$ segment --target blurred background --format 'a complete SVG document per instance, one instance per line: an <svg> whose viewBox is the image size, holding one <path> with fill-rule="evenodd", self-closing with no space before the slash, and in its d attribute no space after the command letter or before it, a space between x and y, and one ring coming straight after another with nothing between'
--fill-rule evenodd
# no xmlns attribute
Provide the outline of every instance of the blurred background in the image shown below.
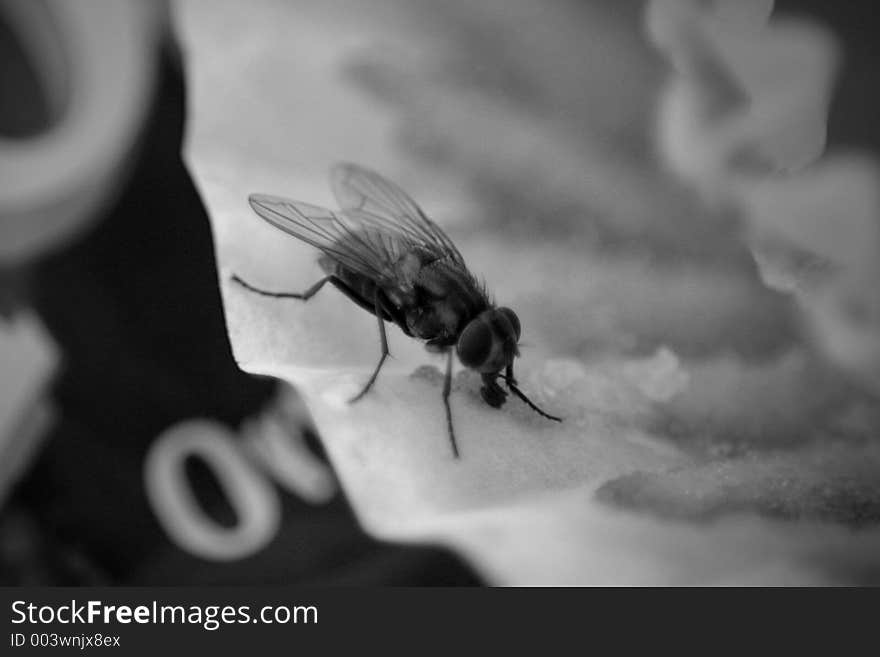
<svg viewBox="0 0 880 657"><path fill-rule="evenodd" d="M821 522L875 537L880 516L880 311L877 160L879 146L876 29L871 3L569 0L406 0L257 2L245 9L231 1L0 0L0 584L154 584L268 583L470 585L496 581L448 549L385 544L365 535L340 488L306 409L290 385L242 372L233 360L219 287L215 242L231 239L222 222L212 225L188 164L208 175L234 160L282 167L326 196L326 167L338 158L406 172L445 226L478 254L485 236L502 236L508 253L537 253L542 269L519 279L534 338L554 353L597 368L650 359L641 384L660 371L648 428L693 457L691 466L661 475L636 473L605 483L598 496L609 507L697 523L744 511L786 522ZM830 565L844 583L878 583L880 563L864 556L852 572ZM668 370L686 377L689 385L678 395Z"/></svg>

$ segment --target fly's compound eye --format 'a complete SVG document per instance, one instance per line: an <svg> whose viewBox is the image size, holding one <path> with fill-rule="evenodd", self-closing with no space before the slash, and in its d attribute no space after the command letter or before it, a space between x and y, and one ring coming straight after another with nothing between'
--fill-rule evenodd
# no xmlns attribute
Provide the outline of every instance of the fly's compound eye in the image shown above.
<svg viewBox="0 0 880 657"><path fill-rule="evenodd" d="M516 314L509 308L503 307L498 309L498 312L506 318L514 330L516 336L516 340L519 341L521 334L521 324Z"/></svg>
<svg viewBox="0 0 880 657"><path fill-rule="evenodd" d="M457 352L462 363L468 368L478 368L486 362L491 355L494 338L490 329L483 321L472 321L465 328L459 338L457 345Z"/></svg>

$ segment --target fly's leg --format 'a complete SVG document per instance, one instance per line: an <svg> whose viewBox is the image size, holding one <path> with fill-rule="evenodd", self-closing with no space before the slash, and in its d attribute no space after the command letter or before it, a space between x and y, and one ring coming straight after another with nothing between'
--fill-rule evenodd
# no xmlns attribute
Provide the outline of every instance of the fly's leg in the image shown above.
<svg viewBox="0 0 880 657"><path fill-rule="evenodd" d="M318 281L304 292L300 293L278 292L273 292L260 289L251 285L233 273L231 280L237 283L246 289L260 295L275 298L291 298L306 301L316 294L325 284L334 278L331 276L327 276Z"/></svg>
<svg viewBox="0 0 880 657"><path fill-rule="evenodd" d="M540 415L550 420L558 422L562 422L562 418L550 415L541 409L536 405L517 387L517 383L513 371L512 364L507 366L505 375L498 374L495 376L501 378L505 381L508 388L513 393L531 408Z"/></svg>
<svg viewBox="0 0 880 657"><path fill-rule="evenodd" d="M516 385L517 383L516 379L514 375L512 363L507 366L506 371L506 380L508 384Z"/></svg>
<svg viewBox="0 0 880 657"><path fill-rule="evenodd" d="M376 379L389 353L384 323L382 316L382 310L380 301L379 292L377 291L374 299L375 307L375 314L378 320L382 353L379 361L374 371L364 387L358 394L349 401L349 403L354 403L358 401L369 391Z"/></svg>
<svg viewBox="0 0 880 657"><path fill-rule="evenodd" d="M445 409L449 436L453 452L454 458L458 459L459 455L453 427L451 409L449 399L451 390L453 354L451 348L447 353L447 364L443 390L442 396Z"/></svg>

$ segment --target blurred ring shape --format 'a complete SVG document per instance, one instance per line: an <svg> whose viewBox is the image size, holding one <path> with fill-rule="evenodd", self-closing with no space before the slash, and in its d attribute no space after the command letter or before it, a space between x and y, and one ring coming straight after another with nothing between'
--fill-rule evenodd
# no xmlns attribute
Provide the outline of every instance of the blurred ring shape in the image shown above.
<svg viewBox="0 0 880 657"><path fill-rule="evenodd" d="M221 424L205 420L191 420L173 426L158 437L151 446L144 463L144 478L146 493L156 516L171 539L181 548L201 558L219 561L237 560L255 553L271 541L278 531L281 518L280 500L277 493L266 477L249 462L235 441L235 437ZM202 459L216 477L236 517L236 525L230 528L222 526L206 514L193 494L185 470L186 458L195 456Z"/></svg>
<svg viewBox="0 0 880 657"><path fill-rule="evenodd" d="M166 29L168 9L166 2L141 2L137 0L0 0L0 18L17 42L47 100L53 120L38 134L14 138L0 133L0 263L18 264L61 244L86 227L103 205L111 201L114 188L123 176L150 102L155 80L159 39Z"/></svg>

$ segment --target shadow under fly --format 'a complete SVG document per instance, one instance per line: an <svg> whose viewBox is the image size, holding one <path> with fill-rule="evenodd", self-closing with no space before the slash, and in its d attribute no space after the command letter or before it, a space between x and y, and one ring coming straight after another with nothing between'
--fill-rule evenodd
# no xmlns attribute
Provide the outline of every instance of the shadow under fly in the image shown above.
<svg viewBox="0 0 880 657"><path fill-rule="evenodd" d="M517 386L512 364L519 354L520 322L513 310L495 305L484 286L472 275L452 241L400 187L374 172L354 164L339 164L331 172L333 192L342 210L337 211L269 195L252 194L248 201L256 213L272 225L322 251L318 263L326 275L302 293L275 292L259 289L233 274L232 280L250 291L267 297L308 300L329 283L377 318L382 354L369 380L351 402L358 401L371 389L389 353L384 322L393 322L408 336L424 341L427 351L446 354L447 362L442 396L453 455L459 457L449 401L451 386L453 348L464 366L482 374L481 396L488 405L499 409L505 402L508 394L497 382L502 379L508 389L542 417L558 422L562 420L541 410Z"/></svg>

